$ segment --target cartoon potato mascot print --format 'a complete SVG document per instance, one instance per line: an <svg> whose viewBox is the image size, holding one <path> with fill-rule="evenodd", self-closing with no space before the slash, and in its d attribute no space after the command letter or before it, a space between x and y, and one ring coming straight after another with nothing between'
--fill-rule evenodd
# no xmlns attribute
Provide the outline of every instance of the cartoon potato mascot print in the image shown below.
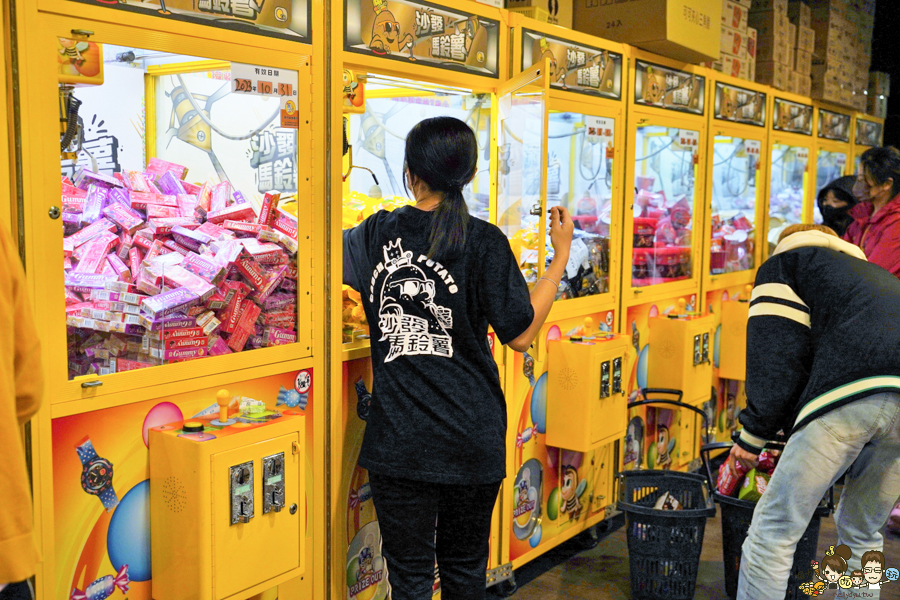
<svg viewBox="0 0 900 600"><path fill-rule="evenodd" d="M375 54L382 55L399 54L403 51L409 49L410 53L410 60L415 60L412 56L412 49L414 42L413 36L409 33L401 37L400 24L394 15L387 7L387 0L373 0L373 5L376 16L372 28L372 35L368 46Z"/></svg>

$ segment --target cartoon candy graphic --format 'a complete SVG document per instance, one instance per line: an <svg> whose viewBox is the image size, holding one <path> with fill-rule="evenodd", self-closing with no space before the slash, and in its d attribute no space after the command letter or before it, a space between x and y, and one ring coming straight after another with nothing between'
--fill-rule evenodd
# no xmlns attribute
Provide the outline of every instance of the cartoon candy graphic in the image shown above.
<svg viewBox="0 0 900 600"><path fill-rule="evenodd" d="M104 600L112 595L117 587L124 594L128 592L130 581L128 577L128 565L124 565L115 576L111 575L107 575L97 579L87 586L84 591L74 588L70 596L70 600Z"/></svg>

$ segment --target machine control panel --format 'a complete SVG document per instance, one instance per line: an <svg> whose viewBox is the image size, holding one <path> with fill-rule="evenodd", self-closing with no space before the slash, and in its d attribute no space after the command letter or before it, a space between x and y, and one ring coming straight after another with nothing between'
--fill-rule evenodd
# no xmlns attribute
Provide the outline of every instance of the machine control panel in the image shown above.
<svg viewBox="0 0 900 600"><path fill-rule="evenodd" d="M279 512L284 508L285 502L285 472L284 467L285 457L283 452L263 458L263 514L267 514L271 512Z"/></svg>
<svg viewBox="0 0 900 600"><path fill-rule="evenodd" d="M254 489L253 462L250 461L230 467L231 520L231 525L249 522L254 516Z"/></svg>
<svg viewBox="0 0 900 600"><path fill-rule="evenodd" d="M610 379L611 375L610 370L610 361L606 361L601 364L601 374L600 397L601 399L609 397L611 388Z"/></svg>
<svg viewBox="0 0 900 600"><path fill-rule="evenodd" d="M613 394L618 394L623 393L622 384L622 357L617 357L612 360L613 368L613 384L612 390Z"/></svg>

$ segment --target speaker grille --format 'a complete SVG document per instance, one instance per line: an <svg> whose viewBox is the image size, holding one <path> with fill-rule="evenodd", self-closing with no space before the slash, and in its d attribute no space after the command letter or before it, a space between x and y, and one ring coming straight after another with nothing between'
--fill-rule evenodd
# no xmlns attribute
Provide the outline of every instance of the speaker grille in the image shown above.
<svg viewBox="0 0 900 600"><path fill-rule="evenodd" d="M558 382L561 387L566 390L573 390L578 386L579 378L577 371L569 367L565 367L560 372L558 376Z"/></svg>
<svg viewBox="0 0 900 600"><path fill-rule="evenodd" d="M186 491L184 486L180 479L174 476L169 476L163 483L163 497L165 505L174 513L180 513L186 508Z"/></svg>

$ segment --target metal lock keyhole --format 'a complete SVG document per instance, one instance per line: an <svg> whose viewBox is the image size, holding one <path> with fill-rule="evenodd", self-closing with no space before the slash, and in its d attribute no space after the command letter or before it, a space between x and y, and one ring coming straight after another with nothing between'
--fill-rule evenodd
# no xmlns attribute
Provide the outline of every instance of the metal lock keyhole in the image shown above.
<svg viewBox="0 0 900 600"><path fill-rule="evenodd" d="M60 208L56 206L53 206L49 208L48 214L51 219L56 220L60 218L61 214Z"/></svg>
<svg viewBox="0 0 900 600"><path fill-rule="evenodd" d="M530 210L530 215L534 216L538 216L538 217L542 215L542 208L540 204L534 204Z"/></svg>

